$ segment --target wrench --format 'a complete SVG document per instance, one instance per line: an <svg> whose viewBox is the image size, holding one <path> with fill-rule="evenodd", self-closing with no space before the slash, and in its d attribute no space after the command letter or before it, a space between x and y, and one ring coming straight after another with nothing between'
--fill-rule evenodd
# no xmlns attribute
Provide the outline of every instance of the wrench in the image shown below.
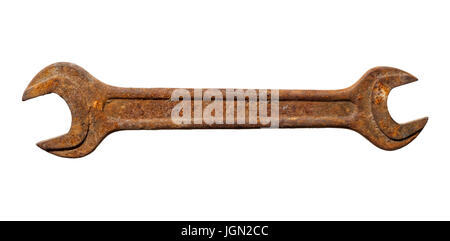
<svg viewBox="0 0 450 241"><path fill-rule="evenodd" d="M82 157L92 152L107 135L115 131L137 129L192 129L231 128L265 128L276 122L279 128L327 127L346 128L358 132L379 148L387 150L396 150L408 144L417 137L428 121L427 117L402 124L396 123L390 116L387 106L387 98L391 89L417 80L413 75L398 69L389 67L377 67L369 70L354 84L348 88L336 90L254 90L260 97L248 96L243 99L233 98L219 101L218 96L226 96L228 89L214 90L212 96L205 98L207 91L199 89L185 89L183 99L173 95L177 89L161 88L119 88L102 83L82 68L74 64L62 62L53 64L45 68L36 75L26 89L22 97L23 101L50 93L56 93L64 99L70 108L72 119L71 128L67 134L37 143L40 148L57 156L73 158ZM273 115L279 115L270 123L264 122L261 113L251 121L250 113L253 103L257 103L260 111L265 109ZM244 106L246 122L233 113L230 120L216 115L223 107L223 114L231 107L238 109ZM208 106L216 101L221 107L207 117L196 118L207 110ZM178 122L173 119L174 110L178 110L179 117L189 117ZM187 101L186 107L179 112L182 101ZM234 90L238 93L249 93L249 90Z"/></svg>

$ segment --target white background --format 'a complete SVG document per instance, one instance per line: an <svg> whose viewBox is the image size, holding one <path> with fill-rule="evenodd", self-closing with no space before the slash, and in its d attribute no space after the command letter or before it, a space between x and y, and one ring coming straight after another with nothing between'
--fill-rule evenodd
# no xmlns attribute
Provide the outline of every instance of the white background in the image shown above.
<svg viewBox="0 0 450 241"><path fill-rule="evenodd" d="M409 220L450 219L449 107L450 3L445 1L240 1L7 1L0 3L0 68L1 88L0 219L65 220L371 220ZM149 87L335 89L350 86L368 69L380 65L400 68L418 77L420 81L396 89L389 95L389 110L395 121L404 122L426 116L430 117L428 124L416 140L402 149L389 152L377 148L356 132L340 129L189 130L123 131L108 136L92 154L80 159L64 159L47 153L36 146L35 142L66 133L70 127L71 115L64 101L54 94L24 102L20 100L23 91L35 74L48 65L60 61L77 63L103 82L113 85L128 87Z"/></svg>

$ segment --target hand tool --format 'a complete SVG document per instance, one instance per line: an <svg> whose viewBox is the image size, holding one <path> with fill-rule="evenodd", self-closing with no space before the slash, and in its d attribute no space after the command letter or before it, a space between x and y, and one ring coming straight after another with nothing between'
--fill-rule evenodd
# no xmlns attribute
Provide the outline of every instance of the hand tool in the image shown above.
<svg viewBox="0 0 450 241"><path fill-rule="evenodd" d="M72 126L67 134L37 143L39 147L57 156L74 158L84 156L92 152L107 135L115 131L136 129L192 129L231 128L257 128L272 127L287 128L320 127L334 127L351 129L361 134L376 146L386 150L395 150L408 144L417 137L427 122L427 117L403 124L396 123L389 114L387 106L387 98L391 89L417 80L413 75L398 69L389 67L377 67L368 71L354 84L348 88L335 90L255 90L259 95L255 99L252 90L241 90L247 94L244 99L235 97L223 100L217 97L225 96L230 89L209 90L186 89L174 100L174 92L181 89L157 88L121 88L108 85L101 82L77 65L63 62L53 64L45 68L36 75L26 89L23 95L22 101L50 93L55 93L61 96L69 106L72 116ZM245 107L244 121L234 113L230 122L225 119L225 115L218 110L223 108L225 114L229 107L236 108ZM271 122L263 121L262 114L265 110L277 118ZM255 102L259 107L258 117L252 119L250 113ZM213 103L222 106L206 115ZM173 115L174 111L181 116L181 121L174 120ZM187 101L181 111L180 102ZM208 91L213 94L206 97Z"/></svg>

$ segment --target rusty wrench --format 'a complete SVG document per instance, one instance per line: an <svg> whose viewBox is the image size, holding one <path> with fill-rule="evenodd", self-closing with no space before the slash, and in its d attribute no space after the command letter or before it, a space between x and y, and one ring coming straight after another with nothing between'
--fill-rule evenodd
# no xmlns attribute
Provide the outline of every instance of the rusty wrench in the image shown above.
<svg viewBox="0 0 450 241"><path fill-rule="evenodd" d="M39 147L57 156L74 158L84 156L92 152L106 136L114 131L132 129L179 129L208 128L257 128L270 127L269 123L263 123L259 117L254 123L236 122L228 123L224 121L210 123L206 120L178 122L173 122L172 113L181 100L172 100L175 89L161 88L120 88L104 84L77 65L69 63L55 63L45 68L36 75L23 93L23 101L50 93L55 93L61 96L69 106L72 116L72 126L67 134L37 143ZM368 71L353 85L347 88L338 90L276 90L277 98L276 101L268 90L267 97L261 99L261 93L267 93L258 89L260 96L255 99L233 99L220 102L226 112L227 104L234 102L230 106L238 106L240 100L245 107L247 119L251 101L256 101L261 106L265 98L269 110L275 101L279 108L270 110L278 113L278 128L324 127L335 127L351 129L361 134L376 146L386 150L395 150L408 144L417 137L427 122L427 117L403 124L396 123L388 113L387 98L391 89L417 80L414 76L401 70L389 67L377 67ZM189 117L194 115L194 106L199 103L201 110L214 101L214 97L201 104L204 99L195 99L195 89L187 89L191 99ZM222 89L218 91L225 96L227 90ZM233 116L235 121L238 116Z"/></svg>

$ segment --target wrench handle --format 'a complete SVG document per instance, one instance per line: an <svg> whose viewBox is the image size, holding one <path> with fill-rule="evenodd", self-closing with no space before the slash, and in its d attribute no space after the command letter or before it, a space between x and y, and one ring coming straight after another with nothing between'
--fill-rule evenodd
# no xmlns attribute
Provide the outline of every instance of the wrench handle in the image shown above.
<svg viewBox="0 0 450 241"><path fill-rule="evenodd" d="M106 117L117 125L117 130L132 129L187 129L262 128L272 127L287 128L318 127L341 127L346 128L353 119L357 109L355 104L349 99L349 93L348 89L338 90L254 90L257 95L251 95L251 90L237 90L217 89L213 90L213 98L208 94L208 90L194 89L182 89L183 98L173 94L177 89L154 88L150 89L120 88L110 88L112 89L104 106L103 111ZM247 93L241 99L234 96L228 100L229 91L236 91L233 93ZM174 112L176 108L175 117L182 118L174 121ZM215 102L217 109L212 108ZM184 100L184 105L180 104Z"/></svg>

